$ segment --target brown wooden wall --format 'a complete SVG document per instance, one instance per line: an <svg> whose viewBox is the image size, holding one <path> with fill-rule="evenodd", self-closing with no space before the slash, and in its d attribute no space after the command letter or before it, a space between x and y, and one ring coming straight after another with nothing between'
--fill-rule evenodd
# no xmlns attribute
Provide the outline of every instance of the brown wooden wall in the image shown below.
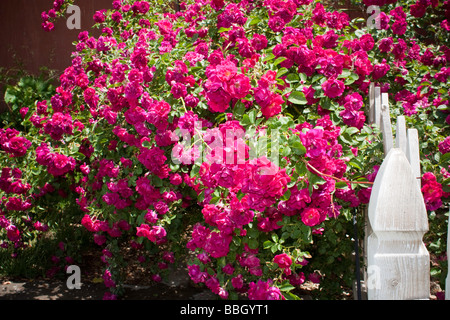
<svg viewBox="0 0 450 320"><path fill-rule="evenodd" d="M44 66L61 72L70 65L71 59L70 55L74 48L72 43L76 40L80 31L89 30L94 23L92 18L96 10L104 9L108 9L112 7L112 0L77 0L76 4L81 8L81 30L75 29L69 30L66 25L66 18L62 17L56 22L54 31L50 32L44 31L41 27L41 12L50 10L53 4L53 0L0 0L0 42L0 67L8 68L14 68L18 66L18 63L23 64L23 68L27 71L33 74L39 73L40 66Z"/></svg>

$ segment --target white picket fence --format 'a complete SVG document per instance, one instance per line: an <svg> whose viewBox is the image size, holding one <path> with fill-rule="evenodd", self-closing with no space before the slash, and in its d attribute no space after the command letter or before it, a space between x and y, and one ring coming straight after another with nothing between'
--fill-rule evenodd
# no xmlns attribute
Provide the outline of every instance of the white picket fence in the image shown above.
<svg viewBox="0 0 450 320"><path fill-rule="evenodd" d="M372 192L366 216L366 224L364 246L365 267L363 284L369 300L397 300L430 299L430 258L422 238L428 230L428 217L421 189L421 173L419 151L419 137L416 129L406 129L404 116L398 116L394 139L390 115L388 95L372 84L369 93L369 121L380 128L382 134L385 157L372 187ZM446 288L446 299L449 299L450 283L450 277L447 277Z"/></svg>

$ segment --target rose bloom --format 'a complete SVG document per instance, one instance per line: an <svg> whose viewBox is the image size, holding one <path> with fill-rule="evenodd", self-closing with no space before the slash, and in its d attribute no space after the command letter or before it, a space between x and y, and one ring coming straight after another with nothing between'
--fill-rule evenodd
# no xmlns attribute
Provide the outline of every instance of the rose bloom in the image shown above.
<svg viewBox="0 0 450 320"><path fill-rule="evenodd" d="M234 98L241 99L245 97L249 92L251 88L250 81L250 79L246 76L242 74L237 74L234 78L229 81L226 86L228 93Z"/></svg>
<svg viewBox="0 0 450 320"><path fill-rule="evenodd" d="M323 90L325 95L330 98L334 98L338 97L344 92L345 86L343 82L339 80L331 78L331 79L326 80L322 85Z"/></svg>
<svg viewBox="0 0 450 320"><path fill-rule="evenodd" d="M392 50L393 46L393 39L392 37L388 37L388 38L381 39L379 42L379 47L378 47L381 52L388 52Z"/></svg>
<svg viewBox="0 0 450 320"><path fill-rule="evenodd" d="M308 226L314 226L320 223L321 217L321 215L318 209L314 208L306 208L301 214L301 218L303 223Z"/></svg>
<svg viewBox="0 0 450 320"><path fill-rule="evenodd" d="M274 263L278 264L279 268L283 269L288 268L290 267L292 263L292 259L287 254L283 253L283 254L276 255L274 258Z"/></svg>
<svg viewBox="0 0 450 320"><path fill-rule="evenodd" d="M284 102L284 100L281 95L274 93L271 92L270 97L270 101L268 105L266 105L262 106L261 111L262 113L267 119L280 113L282 108L281 106Z"/></svg>
<svg viewBox="0 0 450 320"><path fill-rule="evenodd" d="M255 34L254 34L252 39L251 42L252 45L257 52L266 48L268 43L267 39L265 35Z"/></svg>
<svg viewBox="0 0 450 320"><path fill-rule="evenodd" d="M439 142L438 146L439 150L442 154L445 154L450 152L450 135L443 140L444 141Z"/></svg>
<svg viewBox="0 0 450 320"><path fill-rule="evenodd" d="M28 149L31 145L32 143L28 140L24 138L19 136L15 136L10 139L4 143L3 143L2 147L6 152L10 153L11 157L20 157L25 155Z"/></svg>
<svg viewBox="0 0 450 320"><path fill-rule="evenodd" d="M208 102L209 108L212 112L224 112L229 106L229 102L231 101L231 97L227 91L224 88L220 82L213 82L208 85L206 93L206 97Z"/></svg>

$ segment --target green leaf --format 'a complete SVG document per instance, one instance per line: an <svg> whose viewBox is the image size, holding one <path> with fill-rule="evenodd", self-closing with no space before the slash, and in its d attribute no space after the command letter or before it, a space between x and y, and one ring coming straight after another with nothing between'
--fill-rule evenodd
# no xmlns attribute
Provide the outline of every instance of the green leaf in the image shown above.
<svg viewBox="0 0 450 320"><path fill-rule="evenodd" d="M362 164L359 163L359 161L353 160L349 162L350 166L351 166L357 169L362 170Z"/></svg>
<svg viewBox="0 0 450 320"><path fill-rule="evenodd" d="M298 74L293 73L289 73L291 74L288 74L286 78L286 82L291 83L299 82L300 79Z"/></svg>
<svg viewBox="0 0 450 320"><path fill-rule="evenodd" d="M439 164L443 164L446 165L450 160L450 153L447 153L441 156L439 162L441 163Z"/></svg>
<svg viewBox="0 0 450 320"><path fill-rule="evenodd" d="M301 105L303 105L307 104L307 100L304 93L299 91L293 91L295 92L291 92L288 98L288 101L294 104Z"/></svg>
<svg viewBox="0 0 450 320"><path fill-rule="evenodd" d="M447 179L442 182L443 191L446 192L450 192L450 178Z"/></svg>
<svg viewBox="0 0 450 320"><path fill-rule="evenodd" d="M283 295L286 299L287 300L301 300L298 296L290 292L284 292L282 293Z"/></svg>
<svg viewBox="0 0 450 320"><path fill-rule="evenodd" d="M241 122L240 120L241 125L245 126L250 125L252 124L250 118L248 114L244 114L242 117Z"/></svg>
<svg viewBox="0 0 450 320"><path fill-rule="evenodd" d="M7 103L14 103L16 100L16 94L10 91L14 91L10 86L6 91L4 95L4 101Z"/></svg>
<svg viewBox="0 0 450 320"><path fill-rule="evenodd" d="M280 68L277 73L277 78L281 77L282 76L288 72L289 70L287 68L283 67L284 68Z"/></svg>
<svg viewBox="0 0 450 320"><path fill-rule="evenodd" d="M261 61L265 62L271 60L275 58L275 55L272 53L268 53L264 59Z"/></svg>
<svg viewBox="0 0 450 320"><path fill-rule="evenodd" d="M306 154L306 148L300 141L296 141L292 143L291 146L294 150L294 154L295 153L298 155L302 155Z"/></svg>
<svg viewBox="0 0 450 320"><path fill-rule="evenodd" d="M256 17L254 18L249 21L248 26L251 26L257 24L261 21L261 18L260 17Z"/></svg>
<svg viewBox="0 0 450 320"><path fill-rule="evenodd" d="M295 166L296 171L299 176L304 176L308 171L305 163L303 162L298 162Z"/></svg>
<svg viewBox="0 0 450 320"><path fill-rule="evenodd" d="M279 238L277 234L275 232L274 235L273 233L271 237L273 241L275 243L277 243L279 240Z"/></svg>
<svg viewBox="0 0 450 320"><path fill-rule="evenodd" d="M286 201L290 198L291 194L291 191L288 189L283 195L281 198L281 200Z"/></svg>
<svg viewBox="0 0 450 320"><path fill-rule="evenodd" d="M360 131L359 130L359 129L355 127L348 127L345 131L345 133L349 133L347 134L352 135Z"/></svg>
<svg viewBox="0 0 450 320"><path fill-rule="evenodd" d="M281 155L282 156L284 157L288 157L291 153L291 148L288 146L284 146L286 147L282 148Z"/></svg>
<svg viewBox="0 0 450 320"><path fill-rule="evenodd" d="M263 247L264 249L268 249L272 247L273 246L273 242L272 242L269 240L268 240L263 243Z"/></svg>
<svg viewBox="0 0 450 320"><path fill-rule="evenodd" d="M349 85L353 83L357 80L359 79L359 75L355 73L351 73L346 79L345 81L345 85Z"/></svg>
<svg viewBox="0 0 450 320"><path fill-rule="evenodd" d="M218 31L219 33L226 32L231 30L231 28L227 28L221 27Z"/></svg>
<svg viewBox="0 0 450 320"><path fill-rule="evenodd" d="M286 57L280 57L276 59L274 63L275 66L279 64L287 59Z"/></svg>
<svg viewBox="0 0 450 320"><path fill-rule="evenodd" d="M274 253L278 251L278 246L279 245L275 244L271 247L271 252Z"/></svg>
<svg viewBox="0 0 450 320"><path fill-rule="evenodd" d="M249 248L252 249L257 249L259 244L257 240L255 239L249 239L248 244Z"/></svg>
<svg viewBox="0 0 450 320"><path fill-rule="evenodd" d="M163 180L157 176L153 175L152 178L152 184L157 187L161 187L163 184Z"/></svg>
<svg viewBox="0 0 450 320"><path fill-rule="evenodd" d="M292 290L296 288L293 286L288 282L285 282L279 287L280 291L287 292L291 291Z"/></svg>
<svg viewBox="0 0 450 320"><path fill-rule="evenodd" d="M344 189L348 187L347 183L343 181L339 181L335 183L335 188L342 189Z"/></svg>
<svg viewBox="0 0 450 320"><path fill-rule="evenodd" d="M340 74L338 78L346 78L350 76L351 75L351 71L348 69L343 69L342 73Z"/></svg>

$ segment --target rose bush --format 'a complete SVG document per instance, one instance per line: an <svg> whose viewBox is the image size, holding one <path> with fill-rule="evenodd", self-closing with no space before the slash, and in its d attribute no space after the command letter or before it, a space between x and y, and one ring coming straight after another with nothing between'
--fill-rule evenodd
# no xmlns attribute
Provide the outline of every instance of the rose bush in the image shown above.
<svg viewBox="0 0 450 320"><path fill-rule="evenodd" d="M38 101L24 113L24 124L31 124L31 130L23 133L9 128L0 130L2 166L1 234L4 238L3 247L12 246L17 254L39 234L54 226L54 216L44 213L52 205L42 200L46 196L65 197L78 206L78 213L62 217L66 223L81 224L103 250L105 299L116 298L122 291L124 259L119 248L124 246L135 250L156 282L186 248L192 253L187 266L192 281L204 285L220 297L234 299L245 293L250 299L296 299L295 290L307 279L320 283L321 294L327 298L353 285L353 231L352 218L355 213L361 230L364 221L363 208L368 204L372 184L383 157L380 131L366 120L368 88L373 81L390 94L393 115L406 114L409 127L416 127L420 133L423 176L423 192L432 223L439 226L431 230L429 240L439 254L445 251L442 236L443 211L448 204L449 159L448 144L448 38L438 45L425 43L413 37L414 31L407 21L412 14L404 10L403 1L386 3L377 0L367 4L384 5L380 29L361 28L345 12L329 10L327 6L311 0L228 1L214 0L181 3L177 12L144 1L114 0L113 9L96 12L94 20L103 33L96 39L86 31L80 33L71 64L60 77L60 83L51 99ZM53 9L43 15L43 29L53 30L52 20L73 1L55 1ZM432 4L438 15L448 7L448 2Z"/></svg>

